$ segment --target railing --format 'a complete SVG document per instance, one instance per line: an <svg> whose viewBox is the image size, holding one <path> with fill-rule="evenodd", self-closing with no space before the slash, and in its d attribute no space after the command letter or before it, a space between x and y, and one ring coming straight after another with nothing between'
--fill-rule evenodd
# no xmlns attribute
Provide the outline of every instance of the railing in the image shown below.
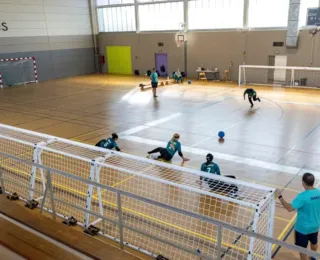
<svg viewBox="0 0 320 260"><path fill-rule="evenodd" d="M62 216L56 212L56 204L62 204L73 208L96 217L100 220L106 221L118 227L118 239L112 238L117 241L122 249L127 246L145 253L155 258L158 252L147 252L142 249L127 243L124 238L124 234L129 232L138 234L147 237L151 240L173 247L180 251L193 255L202 259L222 259L232 251L233 255L237 255L237 252L241 252L241 248L234 244L230 245L223 242L224 230L235 232L239 234L239 240L243 237L253 237L256 239L301 253L302 253L320 260L320 254L310 250L283 242L267 236L234 226L225 222L221 221L159 202L113 187L101 184L95 181L82 178L78 176L48 167L40 164L31 162L5 153L0 152L1 157L12 160L16 162L36 167L46 172L45 177L46 187L42 196L41 207L41 212L44 210L50 211L55 219L57 216L65 218L67 216ZM215 242L215 255L210 255L202 254L200 249L191 250L177 243L168 242L162 237L148 233L140 226L133 226L124 219L125 214L125 210L122 205L122 201L128 198L157 207L161 210L183 215L217 227L217 239ZM58 176L68 178L75 182L90 185L93 187L116 194L116 211L117 219L110 219L103 215L67 202L60 198L55 197L52 179ZM11 180L7 180L3 175L4 170L0 167L0 182L3 192L7 194L6 189L7 182L14 182ZM266 259L266 257L261 255L252 255L248 252L247 258L258 259ZM21 186L18 182L14 184L29 191L38 192L37 190L30 187ZM172 259L184 259L183 255L177 253L177 256L166 256ZM229 259L241 259L236 256ZM101 234L107 237L109 234ZM52 206L48 207L49 203Z"/></svg>

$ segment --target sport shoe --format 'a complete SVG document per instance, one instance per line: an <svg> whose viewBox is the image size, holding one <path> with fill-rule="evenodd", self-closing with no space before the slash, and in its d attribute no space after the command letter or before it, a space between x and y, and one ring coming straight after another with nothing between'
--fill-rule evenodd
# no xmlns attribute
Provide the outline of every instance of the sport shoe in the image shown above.
<svg viewBox="0 0 320 260"><path fill-rule="evenodd" d="M260 98L258 98L258 101L261 102Z"/></svg>

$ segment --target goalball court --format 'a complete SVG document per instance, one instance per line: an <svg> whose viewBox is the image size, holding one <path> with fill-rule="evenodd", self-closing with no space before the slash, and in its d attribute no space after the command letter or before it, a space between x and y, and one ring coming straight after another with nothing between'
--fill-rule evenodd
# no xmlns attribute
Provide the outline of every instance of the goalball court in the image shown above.
<svg viewBox="0 0 320 260"><path fill-rule="evenodd" d="M7 124L92 145L114 132L120 135L119 145L125 153L145 156L146 152L157 146L164 146L174 132L180 132L183 152L192 160L185 165L185 172L181 174L170 168L179 163L177 158L166 168L150 164L149 160L137 161L116 156L106 158L100 172L100 182L104 184L156 200L245 228L251 224L255 217L252 208L243 205L254 203L258 192L249 188L263 186L274 188L285 188L284 195L288 200L293 199L301 189L301 174L309 169L317 176L318 129L314 119L318 112L317 100L319 96L317 90L277 89L257 87L257 92L263 101L257 109L249 110L247 101L242 101L243 88L228 84L210 84L174 85L160 89L160 98L157 102L150 101L149 92L141 92L136 87L140 79L115 76L87 76L63 80L58 80L25 87L7 88L1 93L1 122ZM167 239L186 245L193 250L197 250L195 243L203 246L202 255L215 251L217 231L215 226L168 211L161 211L156 207L125 197L123 203L125 220L135 228L148 228L148 232L158 238ZM247 193L245 199L225 201L207 195L208 187L200 187L195 174L188 174L189 168L199 169L208 151L212 152L224 175L233 175L246 183L239 196ZM90 175L90 162L92 158L101 158L104 153L56 141L46 146L41 153L41 163L86 178ZM53 188L59 198L73 204L85 206L87 202L88 185L53 174ZM1 130L1 134L30 143L17 145L14 141L1 141L6 152L27 160L32 160L34 155L33 145L48 139ZM241 234L231 233L226 230L222 234L225 259L247 259L251 239ZM115 218L116 197L110 191L93 189L91 206L95 212L102 210L106 217ZM275 238L283 239L293 224L295 214L287 213L277 203L275 213L273 234ZM1 164L10 176L24 184L28 183L32 167L3 158ZM117 234L117 227L91 215L89 223L93 222L110 236ZM156 242L129 231L126 235L139 246L153 249ZM58 203L56 210L66 216L73 215L83 222L83 211ZM34 182L36 189L34 196L40 200L44 181L41 173L38 169ZM226 133L224 144L218 141L217 133L223 129ZM159 184L136 173L175 184ZM301 130L287 134L287 130L298 124ZM163 244L157 243L157 253L169 248ZM172 247L169 251L179 257L180 251ZM254 255L253 259L260 259L265 249L260 249L260 255ZM21 196L28 198L31 193L21 191ZM10 189L17 190L17 186L9 185ZM116 171L120 168L130 171ZM280 250L279 256L286 251ZM11 149L13 143L16 148Z"/></svg>

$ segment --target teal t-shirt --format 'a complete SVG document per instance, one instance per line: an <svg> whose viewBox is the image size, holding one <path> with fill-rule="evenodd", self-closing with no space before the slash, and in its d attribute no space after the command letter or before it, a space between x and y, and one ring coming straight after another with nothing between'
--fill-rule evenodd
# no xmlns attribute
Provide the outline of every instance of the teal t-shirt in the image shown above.
<svg viewBox="0 0 320 260"><path fill-rule="evenodd" d="M156 72L152 72L150 77L151 81L157 83L158 81L158 74Z"/></svg>
<svg viewBox="0 0 320 260"><path fill-rule="evenodd" d="M173 147L170 140L168 143L166 149L171 156L173 157L174 155L177 151L180 152L181 152L181 145L179 141L175 140L174 139L174 143Z"/></svg>
<svg viewBox="0 0 320 260"><path fill-rule="evenodd" d="M117 143L111 138L106 139L102 140L96 145L102 148L111 149L118 147Z"/></svg>
<svg viewBox="0 0 320 260"><path fill-rule="evenodd" d="M291 206L297 210L297 219L295 225L295 230L305 235L318 232L320 227L320 189L314 189L312 190L307 190L297 195L297 197L292 201Z"/></svg>
<svg viewBox="0 0 320 260"><path fill-rule="evenodd" d="M207 165L206 163L203 163L201 167L201 171L202 171L218 175L221 175L219 166L216 164L212 162L211 163Z"/></svg>

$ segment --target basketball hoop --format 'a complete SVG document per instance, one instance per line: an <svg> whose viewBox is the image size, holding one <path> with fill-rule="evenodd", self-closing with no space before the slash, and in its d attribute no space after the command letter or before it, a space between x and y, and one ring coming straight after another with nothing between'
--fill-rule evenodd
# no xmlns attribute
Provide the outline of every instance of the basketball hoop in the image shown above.
<svg viewBox="0 0 320 260"><path fill-rule="evenodd" d="M176 40L177 47L179 47L187 40L186 33L182 32L178 32L177 34L176 32L175 38L175 42Z"/></svg>

